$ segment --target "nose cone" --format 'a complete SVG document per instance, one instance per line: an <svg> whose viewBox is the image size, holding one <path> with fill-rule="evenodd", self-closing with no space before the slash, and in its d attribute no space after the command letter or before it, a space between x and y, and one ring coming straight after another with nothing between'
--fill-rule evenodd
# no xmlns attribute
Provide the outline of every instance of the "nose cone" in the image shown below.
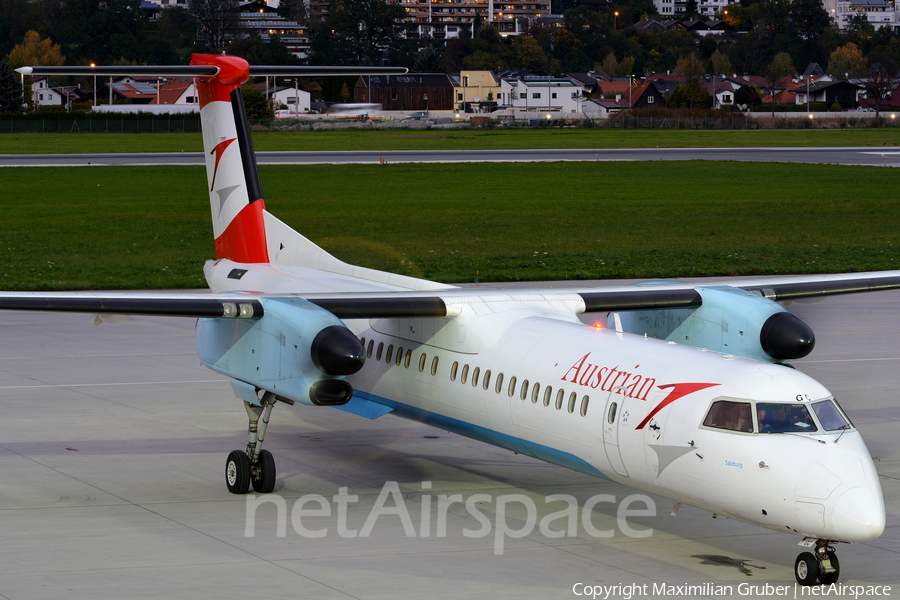
<svg viewBox="0 0 900 600"><path fill-rule="evenodd" d="M871 488L865 487L857 487L844 492L835 503L832 516L832 526L834 533L834 539L842 541L855 542L869 541L877 538L883 533L885 525L885 510L882 495Z"/></svg>
<svg viewBox="0 0 900 600"><path fill-rule="evenodd" d="M335 376L351 375L360 370L365 362L365 353L361 342L347 328L337 325L332 325L321 330L314 339L311 346L312 359L317 368L330 375Z"/></svg>

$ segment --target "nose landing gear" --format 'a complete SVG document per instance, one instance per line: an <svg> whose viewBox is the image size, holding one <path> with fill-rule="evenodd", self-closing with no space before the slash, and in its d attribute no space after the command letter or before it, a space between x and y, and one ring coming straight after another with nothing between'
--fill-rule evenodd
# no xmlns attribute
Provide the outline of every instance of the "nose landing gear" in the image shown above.
<svg viewBox="0 0 900 600"><path fill-rule="evenodd" d="M808 552L800 553L795 562L794 572L797 581L800 585L809 586L815 585L817 579L821 584L829 585L837 581L840 573L840 565L834 548L828 545L828 540L818 539L816 543L815 554Z"/></svg>

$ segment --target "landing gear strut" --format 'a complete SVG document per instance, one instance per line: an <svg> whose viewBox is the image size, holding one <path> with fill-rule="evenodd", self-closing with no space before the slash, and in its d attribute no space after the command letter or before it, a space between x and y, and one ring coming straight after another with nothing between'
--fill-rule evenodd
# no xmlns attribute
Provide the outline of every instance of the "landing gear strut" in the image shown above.
<svg viewBox="0 0 900 600"><path fill-rule="evenodd" d="M834 548L828 545L828 540L818 539L816 543L815 553L805 552L800 554L795 561L794 573L797 581L800 585L809 586L815 585L817 579L821 584L829 585L837 581L840 573L840 565Z"/></svg>
<svg viewBox="0 0 900 600"><path fill-rule="evenodd" d="M236 494L246 494L251 484L257 493L270 493L274 489L276 474L274 458L270 452L262 449L262 445L273 406L279 398L270 392L264 392L259 405L251 404L245 400L244 404L249 418L249 442L246 450L235 450L230 453L226 462L226 482L229 492Z"/></svg>

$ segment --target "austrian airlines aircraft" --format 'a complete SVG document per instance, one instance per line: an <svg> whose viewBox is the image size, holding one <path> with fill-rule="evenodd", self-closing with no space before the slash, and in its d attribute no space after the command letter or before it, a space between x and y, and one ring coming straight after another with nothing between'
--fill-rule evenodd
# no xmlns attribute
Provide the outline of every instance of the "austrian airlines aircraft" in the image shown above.
<svg viewBox="0 0 900 600"><path fill-rule="evenodd" d="M266 211L240 88L250 76L351 73L402 73L406 70L299 67L250 67L242 58L195 54L190 67L39 67L19 69L26 74L141 74L194 76L198 87L216 254L204 267L211 294L0 293L0 308L86 312L100 315L147 314L197 318L196 349L205 366L230 378L235 395L244 402L250 422L248 447L229 454L224 474L231 493L272 492L275 481L274 457L262 446L273 405L278 401L336 408L374 419L389 412L534 457L762 527L803 536L807 549L795 561L795 576L802 585L836 582L840 568L833 543L874 540L884 532L885 510L877 473L861 436L826 388L786 363L809 354L815 342L812 331L777 301L900 287L900 272L784 277L700 286L675 282L602 288L474 290L353 266L336 259ZM583 325L578 316L589 311L606 316L605 327Z"/></svg>

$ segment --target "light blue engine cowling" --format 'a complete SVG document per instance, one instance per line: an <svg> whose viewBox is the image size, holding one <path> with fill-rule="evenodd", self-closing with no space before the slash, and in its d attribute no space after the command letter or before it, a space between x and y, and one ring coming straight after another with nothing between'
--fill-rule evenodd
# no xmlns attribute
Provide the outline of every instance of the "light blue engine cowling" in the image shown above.
<svg viewBox="0 0 900 600"><path fill-rule="evenodd" d="M772 300L744 290L727 286L696 287L702 299L701 306L694 308L622 312L617 314L623 331L662 339L692 346L768 362L780 362L804 357L812 351L815 341L813 331L797 317ZM611 314L609 326L615 327L615 317Z"/></svg>
<svg viewBox="0 0 900 600"><path fill-rule="evenodd" d="M259 404L258 390L269 391L284 399L320 406L343 405L351 399L353 389L343 377L358 371L364 365L365 357L362 344L338 318L331 313L305 300L290 298L268 299L264 297L259 299L264 309L262 317L246 319L198 319L195 343L198 355L205 366L232 378L233 389L238 397L252 404Z"/></svg>

